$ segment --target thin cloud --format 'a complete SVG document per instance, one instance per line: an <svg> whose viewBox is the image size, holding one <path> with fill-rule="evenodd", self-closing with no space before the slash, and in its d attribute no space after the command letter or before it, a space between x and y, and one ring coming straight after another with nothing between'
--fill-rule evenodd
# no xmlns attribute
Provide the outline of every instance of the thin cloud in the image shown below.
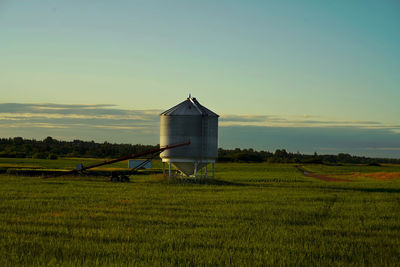
<svg viewBox="0 0 400 267"><path fill-rule="evenodd" d="M45 114L70 115L74 114L78 115L105 116L105 115L109 116L113 115L114 116L134 116L132 115L141 116L158 115L162 110L139 110L121 109L115 108L115 105L102 104L96 105L73 105L45 104L30 104L8 103L0 104L0 115L5 113L24 114L40 114L42 117L44 113Z"/></svg>
<svg viewBox="0 0 400 267"><path fill-rule="evenodd" d="M126 126L110 125L96 125L93 127L106 129L123 130L144 130L147 128L145 127L130 126Z"/></svg>
<svg viewBox="0 0 400 267"><path fill-rule="evenodd" d="M72 126L70 125L63 125L46 123L42 122L43 123L29 123L23 122L25 123L12 123L0 124L2 127L13 128L47 128L45 129L52 128L65 128L63 129L69 128Z"/></svg>
<svg viewBox="0 0 400 267"><path fill-rule="evenodd" d="M240 123L241 122L247 123L248 122L278 122L285 121L287 120L279 116L269 115L221 115L220 121L225 123L234 122Z"/></svg>
<svg viewBox="0 0 400 267"><path fill-rule="evenodd" d="M109 104L85 104L79 105L61 104L43 103L41 104L27 104L25 105L29 105L33 108L38 109L58 110L67 109L71 109L75 108L82 109L90 109L107 108L114 107L117 105Z"/></svg>
<svg viewBox="0 0 400 267"><path fill-rule="evenodd" d="M0 113L0 120L27 120L40 118L53 119L71 119L69 118L76 119L105 119L112 120L125 119L147 121L149 118L149 114L131 114L123 115L101 114L96 115L74 114L75 113L68 114L46 113Z"/></svg>
<svg viewBox="0 0 400 267"><path fill-rule="evenodd" d="M96 105L75 105L43 104L29 104L7 103L5 104L0 104L0 127L4 129L13 129L16 135L21 135L17 130L23 130L25 132L36 132L41 130L46 135L60 136L60 132L51 132L60 129L65 129L65 134L64 138L69 135L80 133L82 139L87 136L109 135L118 136L120 131L125 132L129 131L144 135L154 135L159 132L159 116L160 110L138 110L118 109L113 105L104 104Z"/></svg>
<svg viewBox="0 0 400 267"><path fill-rule="evenodd" d="M299 151L309 153L316 151L320 153L349 153L361 155L389 157L400 157L400 124L386 124L374 121L352 121L328 120L321 117L308 115L287 117L276 115L237 115L227 114L220 117L219 146L227 148L243 147L273 151L279 148L283 148L293 152ZM27 138L35 138L42 139L48 136L64 140L71 140L76 139L115 142L154 144L159 143L159 115L162 110L146 110L120 109L113 105L102 104L96 105L26 104L6 103L0 105L0 131L1 137L21 136Z"/></svg>
<svg viewBox="0 0 400 267"><path fill-rule="evenodd" d="M400 151L400 147L379 147L374 149L377 149L375 150L386 151Z"/></svg>
<svg viewBox="0 0 400 267"><path fill-rule="evenodd" d="M373 121L347 121L331 120L315 119L319 117L305 116L296 116L286 117L275 115L221 115L220 126L250 126L273 127L344 127L368 128L373 129L388 129L392 130L399 129L400 125L390 124L384 124L379 122Z"/></svg>
<svg viewBox="0 0 400 267"><path fill-rule="evenodd" d="M51 103L33 104L9 103L0 104L0 122L34 121L38 123L42 122L58 124L68 123L73 124L83 122L88 125L108 125L116 123L123 124L117 127L132 127L132 124L140 124L149 126L158 124L160 110L147 110L119 109L114 105L107 104L79 105L55 104ZM220 127L237 126L252 126L275 127L349 127L377 129L389 129L394 131L400 129L400 125L390 124L385 124L374 121L349 121L325 120L319 117L307 115L286 117L275 115L236 115L229 114L220 116Z"/></svg>

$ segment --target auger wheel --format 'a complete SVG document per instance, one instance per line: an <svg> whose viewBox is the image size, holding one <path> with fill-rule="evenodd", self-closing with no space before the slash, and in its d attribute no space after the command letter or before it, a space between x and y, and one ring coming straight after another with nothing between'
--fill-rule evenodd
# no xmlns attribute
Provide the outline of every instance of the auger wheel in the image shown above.
<svg viewBox="0 0 400 267"><path fill-rule="evenodd" d="M128 176L124 175L122 175L112 174L110 180L112 182L130 182L130 180Z"/></svg>

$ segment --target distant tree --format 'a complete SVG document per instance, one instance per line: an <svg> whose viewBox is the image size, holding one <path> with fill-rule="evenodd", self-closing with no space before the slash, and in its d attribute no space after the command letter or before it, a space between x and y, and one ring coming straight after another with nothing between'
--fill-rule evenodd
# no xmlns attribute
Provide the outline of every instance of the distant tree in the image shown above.
<svg viewBox="0 0 400 267"><path fill-rule="evenodd" d="M23 138L21 137L14 137L13 139L13 143L16 145L22 145L23 143Z"/></svg>
<svg viewBox="0 0 400 267"><path fill-rule="evenodd" d="M48 144L52 144L54 141L55 140L51 137L50 136L46 137L43 141L43 143Z"/></svg>
<svg viewBox="0 0 400 267"><path fill-rule="evenodd" d="M48 158L48 155L46 153L40 152L35 153L32 157L32 158L39 159L44 159Z"/></svg>
<svg viewBox="0 0 400 267"><path fill-rule="evenodd" d="M58 157L56 154L50 153L52 154L49 154L47 158L51 160L55 160L59 158Z"/></svg>

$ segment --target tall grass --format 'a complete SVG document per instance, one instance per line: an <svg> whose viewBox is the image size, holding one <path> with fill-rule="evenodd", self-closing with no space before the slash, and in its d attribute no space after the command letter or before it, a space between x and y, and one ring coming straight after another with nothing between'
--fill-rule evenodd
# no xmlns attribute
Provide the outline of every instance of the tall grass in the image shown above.
<svg viewBox="0 0 400 267"><path fill-rule="evenodd" d="M276 265L397 265L400 260L400 181L389 182L368 180L350 183L330 183L305 177L294 166L281 164L217 164L216 182L199 184L176 180L164 179L158 175L133 177L133 183L110 183L103 178L81 179L67 177L47 180L34 178L0 175L0 266L31 265L112 265L157 265L236 265L241 266Z"/></svg>

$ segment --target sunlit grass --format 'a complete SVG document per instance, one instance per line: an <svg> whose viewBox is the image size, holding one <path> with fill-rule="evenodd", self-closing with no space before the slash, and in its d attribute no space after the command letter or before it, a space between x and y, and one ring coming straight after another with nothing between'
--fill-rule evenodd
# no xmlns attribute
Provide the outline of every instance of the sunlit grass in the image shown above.
<svg viewBox="0 0 400 267"><path fill-rule="evenodd" d="M0 266L31 265L159 265L230 265L244 266L263 265L387 265L395 266L400 260L400 181L361 180L353 183L330 183L306 177L292 165L280 164L217 164L216 180L197 184L185 179L166 179L159 175L133 175L131 183L110 183L106 178L86 177L61 177L57 179L45 179L0 175ZM74 166L66 161L59 167ZM315 166L315 170L322 171L324 167ZM338 174L343 173L339 168Z"/></svg>

